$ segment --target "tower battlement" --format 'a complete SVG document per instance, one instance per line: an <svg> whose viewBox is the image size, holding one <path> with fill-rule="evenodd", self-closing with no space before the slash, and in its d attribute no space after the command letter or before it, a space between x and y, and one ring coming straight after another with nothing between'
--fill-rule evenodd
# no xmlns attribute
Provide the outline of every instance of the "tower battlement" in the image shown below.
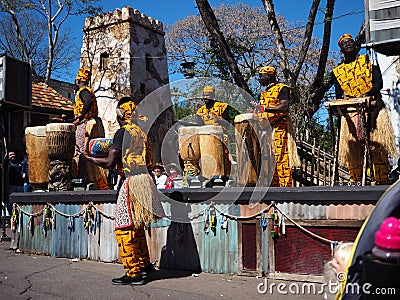
<svg viewBox="0 0 400 300"><path fill-rule="evenodd" d="M105 12L104 14L95 16L90 16L86 18L84 27L83 31L89 31L103 27L108 26L119 23L126 22L133 22L141 26L158 32L159 33L164 34L163 26L162 22L146 15L140 12L139 10L131 8L130 6L126 6L121 9L117 8L112 12Z"/></svg>

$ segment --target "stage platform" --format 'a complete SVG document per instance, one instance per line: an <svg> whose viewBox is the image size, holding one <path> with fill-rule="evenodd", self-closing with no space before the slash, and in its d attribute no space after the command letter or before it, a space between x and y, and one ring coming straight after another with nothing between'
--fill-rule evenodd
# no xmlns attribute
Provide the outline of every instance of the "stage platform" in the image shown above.
<svg viewBox="0 0 400 300"><path fill-rule="evenodd" d="M330 241L353 241L364 221L372 211L376 203L390 186L344 186L322 187L308 187L278 188L211 188L159 190L164 209L168 218L162 219L152 225L148 232L148 243L151 260L161 267L166 268L189 270L226 274L266 275L272 278L288 278L321 275L324 263L330 259L331 248ZM37 253L59 257L87 259L96 261L111 262L120 261L114 231L113 217L115 209L116 191L93 191L84 191L13 193L11 198L21 213L20 223L14 239L19 239L19 247L22 251ZM183 193L184 202L174 202L167 196L176 191ZM47 221L48 226L44 227L46 209L56 216L54 224L52 219ZM215 217L215 224L210 223L213 213ZM87 225L88 215L91 220L90 226ZM283 233L282 220L286 223ZM89 209L93 215L87 214Z"/></svg>

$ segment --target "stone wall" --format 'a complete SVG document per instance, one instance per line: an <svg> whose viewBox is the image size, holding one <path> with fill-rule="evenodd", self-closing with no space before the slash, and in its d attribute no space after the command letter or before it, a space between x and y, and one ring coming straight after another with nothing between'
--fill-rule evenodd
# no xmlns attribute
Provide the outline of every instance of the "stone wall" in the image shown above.
<svg viewBox="0 0 400 300"><path fill-rule="evenodd" d="M169 82L163 26L161 22L145 15L130 7L126 7L98 16L86 18L83 30L83 44L81 50L81 65L90 68L92 72L92 80L91 84L97 98L99 109L99 116L103 121L107 136L111 138L119 127L116 119L115 108L120 97L130 95L139 103L149 94ZM152 129L149 134L155 162L160 160L160 147L164 134ZM171 120L171 109L169 113L164 113L157 121L158 127L169 129L172 125ZM163 97L159 97L157 101L164 102L160 107L169 106L170 98L163 93Z"/></svg>

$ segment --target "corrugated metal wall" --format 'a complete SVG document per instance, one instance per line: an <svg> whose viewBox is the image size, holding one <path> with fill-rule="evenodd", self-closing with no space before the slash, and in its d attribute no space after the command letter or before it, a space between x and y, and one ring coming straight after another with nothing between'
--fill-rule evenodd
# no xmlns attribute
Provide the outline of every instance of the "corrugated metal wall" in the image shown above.
<svg viewBox="0 0 400 300"><path fill-rule="evenodd" d="M310 205L295 203L283 203L277 205L280 210L285 214L286 214L290 217L296 219L307 219L311 220L326 219L326 206L324 205Z"/></svg>
<svg viewBox="0 0 400 300"><path fill-rule="evenodd" d="M103 204L101 205L96 205L96 207L106 215L105 217L100 213L100 227L96 228L96 232L89 233L88 238L88 259L101 261L106 262L114 262L119 260L119 254L115 236L114 227L114 220L106 216L109 216L114 216L115 204Z"/></svg>
<svg viewBox="0 0 400 300"><path fill-rule="evenodd" d="M258 213L268 206L264 205L252 207L241 205L215 204L217 225L214 231L205 232L205 213L209 207L207 204L187 204L188 216L194 216L185 223L177 223L165 218L153 223L148 235L148 243L151 261L157 261L161 267L196 271L210 272L223 274L238 273L244 271L239 264L243 260L240 237L241 221L234 218L228 219L228 229L221 228L220 217L220 212L233 216L248 216L257 228L256 233L258 252L257 270L268 274L269 270L268 246L270 231L266 228L260 228ZM69 258L86 258L97 261L110 262L119 261L119 255L113 227L113 220L102 215L100 227L96 229L96 233L87 231L84 227L82 216L74 219L74 231L68 230L68 218L57 214L56 225L55 229L48 230L46 236L42 231L42 216L35 217L34 226L29 229L28 224L29 216L23 214L20 238L20 249ZM326 219L326 206L320 205L314 206L289 203L279 204L280 209L286 214L294 219L315 220ZM73 215L81 211L86 205L72 204L58 204L54 207L65 215ZM106 215L110 216L114 215L115 204L95 204L95 206ZM25 205L20 208L28 213L40 212L44 207L43 205ZM163 203L166 215L170 215L171 211L169 204Z"/></svg>
<svg viewBox="0 0 400 300"><path fill-rule="evenodd" d="M33 223L30 227L29 224L30 217L24 213L22 216L22 221L20 225L21 230L20 235L20 248L25 249L39 253L45 254L52 255L51 246L52 248L52 231L48 230L46 235L43 234L41 225L42 223L42 216L34 217L33 219ZM30 206L32 205L21 206L22 210L30 214L34 214L42 210L45 207L42 205L38 205Z"/></svg>
<svg viewBox="0 0 400 300"><path fill-rule="evenodd" d="M87 258L88 240L88 233L84 227L82 218L73 218L73 230L68 229L69 218L56 214L56 227L53 231L52 248L52 255L57 257L74 258ZM83 207L79 205L55 204L55 208L64 214L69 215L73 215L79 213Z"/></svg>
<svg viewBox="0 0 400 300"><path fill-rule="evenodd" d="M238 231L237 222L233 220L228 220L228 229L221 229L217 223L215 234L211 231L207 234L204 230L204 216L195 223L192 223L197 238L200 258L202 270L206 272L221 273L236 273L238 270ZM240 212L240 207L237 205L229 205L219 204L215 206L217 210L232 215L238 216ZM206 205L199 204L198 210L204 210ZM220 217L218 213L216 217Z"/></svg>
<svg viewBox="0 0 400 300"><path fill-rule="evenodd" d="M100 228L96 228L96 233L88 231L84 226L84 221L82 217L77 217L73 218L73 230L68 229L69 218L56 213L56 221L55 228L48 229L46 236L43 232L42 227L42 216L34 217L34 227L28 228L29 216L22 213L22 221L19 247L24 250L37 252L47 254L58 257L73 258L87 258L93 260L99 260L105 262L113 262L118 260L119 256L115 237L113 220L100 213ZM78 205L54 204L56 210L66 215L75 215L88 205ZM115 204L104 204L96 206L109 217L114 215ZM25 212L31 214L43 210L44 205L25 205L20 208Z"/></svg>

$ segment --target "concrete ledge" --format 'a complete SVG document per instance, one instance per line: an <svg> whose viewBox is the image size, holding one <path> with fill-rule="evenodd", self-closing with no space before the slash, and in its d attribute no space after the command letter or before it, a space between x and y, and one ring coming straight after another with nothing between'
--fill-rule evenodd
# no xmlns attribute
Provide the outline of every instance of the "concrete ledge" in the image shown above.
<svg viewBox="0 0 400 300"><path fill-rule="evenodd" d="M275 203L292 202L311 205L316 204L375 204L386 190L389 186L384 185L380 186L344 186L322 187L317 186L307 187L302 187L280 188L276 187L264 188L241 188L235 187L222 189L218 188L173 189L163 189L158 191L166 196L161 195L162 201L167 202L171 199L168 196L173 192L177 191L181 192L186 200L183 202L190 203L196 203L206 201L213 201L216 203L234 202L237 204L248 204L251 197L257 202L271 203L273 200ZM116 201L116 190L103 191L97 190L91 191L71 191L49 192L14 193L9 197L12 203L87 203L91 202L96 203L112 203Z"/></svg>

